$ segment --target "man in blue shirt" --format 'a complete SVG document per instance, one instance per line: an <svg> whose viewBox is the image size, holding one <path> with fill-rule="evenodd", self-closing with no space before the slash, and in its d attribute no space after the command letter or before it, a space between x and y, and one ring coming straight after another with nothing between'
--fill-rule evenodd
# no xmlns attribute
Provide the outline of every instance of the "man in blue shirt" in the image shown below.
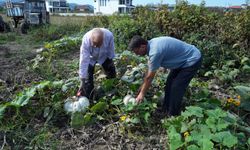
<svg viewBox="0 0 250 150"><path fill-rule="evenodd" d="M200 51L194 46L177 39L170 37L165 36L163 37L154 38L148 41L139 36L134 36L131 40L129 44L129 48L136 54L142 56L148 55L149 59L147 76L145 76L144 81L140 89L140 91L136 99L138 103L142 102L146 92L150 86L158 68L161 67L165 68L170 69L170 72L167 79L165 90L165 96L163 104L163 111L171 116L179 115L181 111L181 105L183 97L188 86L191 80L197 72L201 65L202 57Z"/></svg>

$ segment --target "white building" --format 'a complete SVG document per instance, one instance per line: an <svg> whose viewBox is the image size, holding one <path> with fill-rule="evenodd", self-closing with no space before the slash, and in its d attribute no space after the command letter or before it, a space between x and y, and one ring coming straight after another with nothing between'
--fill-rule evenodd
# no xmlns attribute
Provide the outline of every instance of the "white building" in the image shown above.
<svg viewBox="0 0 250 150"><path fill-rule="evenodd" d="M132 4L132 0L94 0L94 13L108 14L119 13L130 13L131 10L135 8L134 7Z"/></svg>
<svg viewBox="0 0 250 150"><path fill-rule="evenodd" d="M53 13L63 13L68 12L69 8L67 5L67 4L66 0L46 0L46 7L48 12Z"/></svg>

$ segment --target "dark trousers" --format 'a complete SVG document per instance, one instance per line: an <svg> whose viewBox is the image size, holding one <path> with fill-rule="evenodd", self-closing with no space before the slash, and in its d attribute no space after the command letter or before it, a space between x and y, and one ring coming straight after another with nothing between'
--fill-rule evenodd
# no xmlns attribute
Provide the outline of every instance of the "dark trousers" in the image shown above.
<svg viewBox="0 0 250 150"><path fill-rule="evenodd" d="M94 76L95 64L94 66L90 65L88 67L88 76L85 81L85 84L84 89L86 92L86 97L90 98L88 99L93 99L94 87ZM115 78L116 76L116 71L113 60L108 58L107 58L103 64L102 65L103 68L106 75L108 79Z"/></svg>
<svg viewBox="0 0 250 150"><path fill-rule="evenodd" d="M200 67L201 67L202 59L202 57L200 60L193 65L189 67L176 69L171 70L169 74L166 82L165 91L165 96L163 104L163 111L169 115L170 116L175 116L180 114L181 110L181 106L183 97L190 82L197 72Z"/></svg>

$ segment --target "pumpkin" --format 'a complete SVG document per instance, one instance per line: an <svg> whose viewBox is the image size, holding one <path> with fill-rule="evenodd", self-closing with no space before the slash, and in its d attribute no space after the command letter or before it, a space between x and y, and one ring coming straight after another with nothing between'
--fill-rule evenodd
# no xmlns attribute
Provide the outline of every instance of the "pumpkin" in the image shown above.
<svg viewBox="0 0 250 150"><path fill-rule="evenodd" d="M88 98L83 96L78 98L79 97L73 96L72 98L68 98L65 103L64 106L65 111L68 112L72 113L79 112L85 112L89 106L90 104Z"/></svg>
<svg viewBox="0 0 250 150"><path fill-rule="evenodd" d="M131 95L126 95L123 100L124 105L127 105L129 103L136 104L136 99Z"/></svg>

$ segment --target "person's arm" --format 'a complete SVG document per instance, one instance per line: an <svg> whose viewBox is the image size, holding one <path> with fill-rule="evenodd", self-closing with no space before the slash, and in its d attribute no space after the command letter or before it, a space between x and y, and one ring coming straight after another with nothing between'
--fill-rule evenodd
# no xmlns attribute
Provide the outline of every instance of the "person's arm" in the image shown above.
<svg viewBox="0 0 250 150"><path fill-rule="evenodd" d="M148 71L147 75L145 76L144 81L142 85L139 93L136 99L137 103L138 103L142 102L145 95L147 91L151 85L151 83L156 73L157 72Z"/></svg>
<svg viewBox="0 0 250 150"><path fill-rule="evenodd" d="M84 88L85 79L87 78L88 72L88 68L90 61L90 52L89 47L90 47L89 43L90 44L87 37L85 36L84 35L82 42L82 44L80 48L80 55L79 70L80 84L79 91L82 92ZM84 95L84 93L79 93L82 95Z"/></svg>
<svg viewBox="0 0 250 150"><path fill-rule="evenodd" d="M109 51L108 56L111 60L112 59L115 57L115 50L114 41L114 37L112 33L111 32L110 36L109 40L110 38L109 45Z"/></svg>
<svg viewBox="0 0 250 150"><path fill-rule="evenodd" d="M138 103L142 102L144 97L146 93L146 92L151 85L151 83L155 75L158 68L159 68L163 57L162 56L160 53L154 53L149 56L148 69L147 75L144 77L144 81L142 85L139 90L140 90L140 91L136 99ZM157 52L156 50L155 52Z"/></svg>

